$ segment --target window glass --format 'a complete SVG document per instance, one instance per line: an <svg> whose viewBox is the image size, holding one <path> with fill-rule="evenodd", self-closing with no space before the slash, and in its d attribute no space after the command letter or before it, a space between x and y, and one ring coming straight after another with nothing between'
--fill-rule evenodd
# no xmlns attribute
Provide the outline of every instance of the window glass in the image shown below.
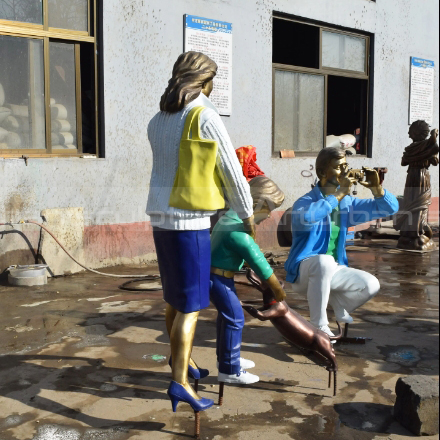
<svg viewBox="0 0 440 440"><path fill-rule="evenodd" d="M364 140L366 137L367 123L368 81L363 79L329 75L328 78L328 96L327 119L327 135L333 135L337 136L349 134L356 136L356 144L353 146L358 154L366 154Z"/></svg>
<svg viewBox="0 0 440 440"><path fill-rule="evenodd" d="M365 72L366 48L366 39L331 32L323 31L322 36L322 63L323 67L335 68L361 72Z"/></svg>
<svg viewBox="0 0 440 440"><path fill-rule="evenodd" d="M277 70L275 74L275 134L274 151L285 149L299 151L319 151L323 148L325 83L324 76Z"/></svg>
<svg viewBox="0 0 440 440"><path fill-rule="evenodd" d="M96 154L96 115L95 110L96 106L95 93L94 46L86 43L82 43L80 52L81 62L81 86L82 134L82 153Z"/></svg>
<svg viewBox="0 0 440 440"><path fill-rule="evenodd" d="M88 0L49 0L49 26L55 28L68 29L78 31L88 31Z"/></svg>
<svg viewBox="0 0 440 440"><path fill-rule="evenodd" d="M73 44L59 43L50 42L50 95L52 126L52 150L67 149L77 149L77 136L76 89L75 62L75 52Z"/></svg>
<svg viewBox="0 0 440 440"><path fill-rule="evenodd" d="M0 19L16 21L37 24L43 24L42 18L43 16L43 11L42 0L0 0Z"/></svg>
<svg viewBox="0 0 440 440"><path fill-rule="evenodd" d="M273 62L275 63L305 67L319 69L320 34L320 27L308 25L287 20L278 19L274 18L273 23Z"/></svg>
<svg viewBox="0 0 440 440"><path fill-rule="evenodd" d="M39 40L5 36L0 36L0 59L5 62L0 62L0 149L45 149L45 119L44 84L43 41Z"/></svg>

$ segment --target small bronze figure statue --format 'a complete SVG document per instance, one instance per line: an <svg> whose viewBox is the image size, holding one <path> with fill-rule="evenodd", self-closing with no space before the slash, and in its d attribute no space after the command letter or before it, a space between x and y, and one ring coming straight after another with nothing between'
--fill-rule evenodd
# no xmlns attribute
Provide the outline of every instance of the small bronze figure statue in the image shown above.
<svg viewBox="0 0 440 440"><path fill-rule="evenodd" d="M338 322L339 331L339 335L331 338L324 332L318 329L296 312L289 307L286 301L277 302L270 288L261 282L252 271L248 270L247 277L251 284L259 290L263 295L264 307L258 310L249 304L242 304L243 308L252 316L262 321L270 320L273 325L288 342L302 349L313 351L327 359L329 363L327 369L329 372L329 389L331 386L331 374L334 373L334 394L336 397L337 389L337 374L338 368L332 342L341 338L342 334L341 328Z"/></svg>
<svg viewBox="0 0 440 440"><path fill-rule="evenodd" d="M430 131L430 127L425 121L419 120L410 125L409 136L414 142L405 149L402 159L402 166L409 166L404 195L403 204L395 219L394 228L400 232L400 238L397 245L398 248L407 250L428 251L436 248L436 244L432 241L433 234L428 222L428 210L431 203L431 180L429 170L430 165L438 166L439 162L439 147L437 142L438 128Z"/></svg>

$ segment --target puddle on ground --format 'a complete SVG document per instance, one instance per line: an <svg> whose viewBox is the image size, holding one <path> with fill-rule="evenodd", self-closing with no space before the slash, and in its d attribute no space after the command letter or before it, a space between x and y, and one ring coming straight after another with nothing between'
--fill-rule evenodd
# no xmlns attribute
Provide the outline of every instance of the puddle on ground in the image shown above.
<svg viewBox="0 0 440 440"><path fill-rule="evenodd" d="M394 410L392 406L370 403L353 402L351 403L336 404L335 409L340 417L340 421L347 427L361 431L381 433L385 433L390 425L394 422L392 410Z"/></svg>
<svg viewBox="0 0 440 440"><path fill-rule="evenodd" d="M357 427L345 426L338 413L334 411L333 407L319 407L320 414L303 416L294 406L289 405L284 401L271 401L272 411L256 414L239 414L232 416L225 415L221 420L211 420L209 424L203 425L203 437L209 439L216 438L220 431L223 439L236 439L241 434L246 432L246 428L266 427L270 424L276 424L282 427L280 433L289 435L291 439L312 440L320 439L327 440L371 440L376 436L372 432L362 431ZM190 432L193 427L191 421L181 420L180 429ZM383 428L383 423L374 423L375 428ZM382 415L382 408L378 408L377 414Z"/></svg>
<svg viewBox="0 0 440 440"><path fill-rule="evenodd" d="M26 422L26 417L22 415L14 414L13 414L0 421L0 428L5 429L9 429L18 426Z"/></svg>
<svg viewBox="0 0 440 440"><path fill-rule="evenodd" d="M151 310L153 306L145 304L145 301L126 301L124 300L122 301L106 302L102 303L100 307L98 308L98 312L102 314L115 313L128 313L132 312L141 313L145 313Z"/></svg>
<svg viewBox="0 0 440 440"><path fill-rule="evenodd" d="M74 346L78 348L83 348L93 346L106 346L110 345L110 341L108 340L107 336L113 332L109 330L103 325L90 325L86 327L86 335L77 335L83 339Z"/></svg>
<svg viewBox="0 0 440 440"><path fill-rule="evenodd" d="M426 286L426 291L428 302L438 306L439 304L439 290L438 285L429 285L431 286Z"/></svg>
<svg viewBox="0 0 440 440"><path fill-rule="evenodd" d="M402 318L397 315L383 314L378 314L374 315L363 315L362 318L364 321L371 322L376 324L389 325L393 325L393 326L406 322L406 318Z"/></svg>
<svg viewBox="0 0 440 440"><path fill-rule="evenodd" d="M415 367L422 359L419 351L415 347L409 346L386 346L384 347L378 347L382 355L386 356L386 361L389 362L398 364L404 367Z"/></svg>
<svg viewBox="0 0 440 440"><path fill-rule="evenodd" d="M119 388L115 385L111 384L104 384L100 386L100 390L104 392L113 392L117 390Z"/></svg>
<svg viewBox="0 0 440 440"><path fill-rule="evenodd" d="M74 428L66 427L58 425L45 425L38 428L38 431L32 440L124 440L128 439L128 429L124 428L111 428L107 430L93 429L89 429L82 432Z"/></svg>

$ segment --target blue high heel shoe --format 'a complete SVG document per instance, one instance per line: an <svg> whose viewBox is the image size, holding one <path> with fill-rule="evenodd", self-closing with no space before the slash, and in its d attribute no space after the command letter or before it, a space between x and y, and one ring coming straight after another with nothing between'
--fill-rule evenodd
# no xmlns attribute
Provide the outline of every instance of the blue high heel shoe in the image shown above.
<svg viewBox="0 0 440 440"><path fill-rule="evenodd" d="M188 367L188 377L191 379L196 380L200 380L205 378L209 376L209 370L205 369L197 368L193 368L190 364ZM169 361L169 365L172 369L172 357L170 357Z"/></svg>
<svg viewBox="0 0 440 440"><path fill-rule="evenodd" d="M172 402L173 412L176 412L178 403L181 402L188 403L192 408L195 412L199 412L204 411L210 408L214 405L214 401L210 399L203 398L200 400L195 399L187 392L183 386L172 380L167 393Z"/></svg>

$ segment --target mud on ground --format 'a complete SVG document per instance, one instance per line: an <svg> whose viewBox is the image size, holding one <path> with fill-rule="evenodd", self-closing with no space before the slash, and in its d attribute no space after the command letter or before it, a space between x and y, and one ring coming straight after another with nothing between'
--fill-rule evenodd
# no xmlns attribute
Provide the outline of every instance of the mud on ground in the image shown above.
<svg viewBox="0 0 440 440"><path fill-rule="evenodd" d="M170 379L168 338L165 329L162 292L127 292L117 288L123 281L86 273L70 277L51 279L47 286L34 288L14 288L0 281L0 440L174 440L192 437L194 417L188 405L181 404L174 415L166 393ZM336 398L327 387L328 375L320 360L313 355L306 355L285 342L271 325L248 317L243 336L243 356L257 362L256 372L262 381L250 387L226 387L224 407L216 406L202 415L202 439L228 439L249 440L275 438L279 440L350 440L409 439L413 436L392 419L395 383L400 376L420 374L439 377L438 317L438 252L427 254L406 253L394 250L395 240L358 241L349 251L350 265L371 272L381 280L382 290L376 298L354 313L355 321L349 336L366 336L373 339L365 345L339 345L336 349L339 365L339 392ZM198 327L193 355L197 363L213 372L201 385L201 396L216 399L218 392L215 351L215 310L211 308L202 312ZM108 272L125 274L158 273L157 266L111 268ZM308 318L306 299L290 291L288 301L291 306ZM258 292L240 285L238 291L242 299L258 299ZM276 250L276 260L285 260L286 252ZM284 275L281 265L275 272L283 279Z"/></svg>

